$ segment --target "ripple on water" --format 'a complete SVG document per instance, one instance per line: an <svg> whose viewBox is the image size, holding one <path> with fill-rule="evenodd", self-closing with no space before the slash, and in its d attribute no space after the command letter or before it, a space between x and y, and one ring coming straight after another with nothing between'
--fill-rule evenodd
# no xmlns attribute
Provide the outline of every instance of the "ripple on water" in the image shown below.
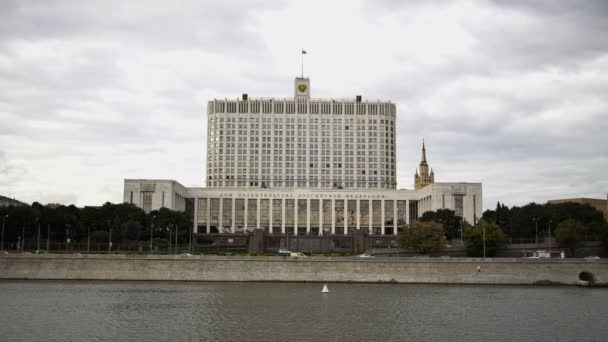
<svg viewBox="0 0 608 342"><path fill-rule="evenodd" d="M602 340L608 333L608 328L603 322L608 310L608 290L565 287L472 286L363 284L329 284L331 294L320 294L322 284L282 283L173 283L151 282L44 282L0 281L0 331L3 341L81 341L149 341L153 340L234 341L282 340L297 341L383 341L424 340L428 341L467 340L515 341L526 340L567 340L586 341Z"/></svg>

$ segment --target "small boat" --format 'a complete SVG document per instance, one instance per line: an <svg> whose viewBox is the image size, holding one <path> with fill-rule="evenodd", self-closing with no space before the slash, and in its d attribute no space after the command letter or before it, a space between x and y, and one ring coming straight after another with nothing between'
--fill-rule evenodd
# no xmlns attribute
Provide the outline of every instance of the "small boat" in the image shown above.
<svg viewBox="0 0 608 342"><path fill-rule="evenodd" d="M327 286L325 283L322 290L322 293L328 293L331 291L329 291Z"/></svg>

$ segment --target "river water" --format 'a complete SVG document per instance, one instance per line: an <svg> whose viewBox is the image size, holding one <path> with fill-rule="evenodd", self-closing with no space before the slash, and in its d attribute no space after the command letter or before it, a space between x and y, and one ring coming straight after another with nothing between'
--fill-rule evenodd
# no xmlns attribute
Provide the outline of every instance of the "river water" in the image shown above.
<svg viewBox="0 0 608 342"><path fill-rule="evenodd" d="M322 284L302 283L220 283L44 281L0 281L0 341L449 341L604 341L608 339L608 289L567 287L413 285L377 284L328 284L331 294L321 294Z"/></svg>

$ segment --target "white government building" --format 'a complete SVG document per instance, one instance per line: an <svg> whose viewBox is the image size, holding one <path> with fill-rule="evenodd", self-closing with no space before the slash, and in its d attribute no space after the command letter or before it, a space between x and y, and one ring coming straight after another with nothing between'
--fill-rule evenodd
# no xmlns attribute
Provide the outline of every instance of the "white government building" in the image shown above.
<svg viewBox="0 0 608 342"><path fill-rule="evenodd" d="M396 105L390 102L363 101L360 95L350 99L310 99L310 79L301 77L295 79L294 98L250 98L244 93L241 99L217 99L207 102L207 187L188 188L173 180L125 179L124 184L124 201L139 206L147 212L164 207L188 212L194 216L194 233L241 233L255 229L265 229L269 234L344 235L358 229L366 229L373 235L397 234L397 226L417 220L425 212L444 208L451 209L471 223L476 223L482 212L482 183L438 183L434 181L434 173L428 169L424 144L419 172L415 176L415 190L396 189Z"/></svg>

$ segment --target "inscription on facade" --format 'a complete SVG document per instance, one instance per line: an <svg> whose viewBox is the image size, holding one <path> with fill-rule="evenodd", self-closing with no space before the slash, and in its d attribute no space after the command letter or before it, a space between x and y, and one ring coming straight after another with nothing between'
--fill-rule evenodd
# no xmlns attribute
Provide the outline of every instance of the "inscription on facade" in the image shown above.
<svg viewBox="0 0 608 342"><path fill-rule="evenodd" d="M154 192L156 184L152 183L140 183L140 191L145 192Z"/></svg>

